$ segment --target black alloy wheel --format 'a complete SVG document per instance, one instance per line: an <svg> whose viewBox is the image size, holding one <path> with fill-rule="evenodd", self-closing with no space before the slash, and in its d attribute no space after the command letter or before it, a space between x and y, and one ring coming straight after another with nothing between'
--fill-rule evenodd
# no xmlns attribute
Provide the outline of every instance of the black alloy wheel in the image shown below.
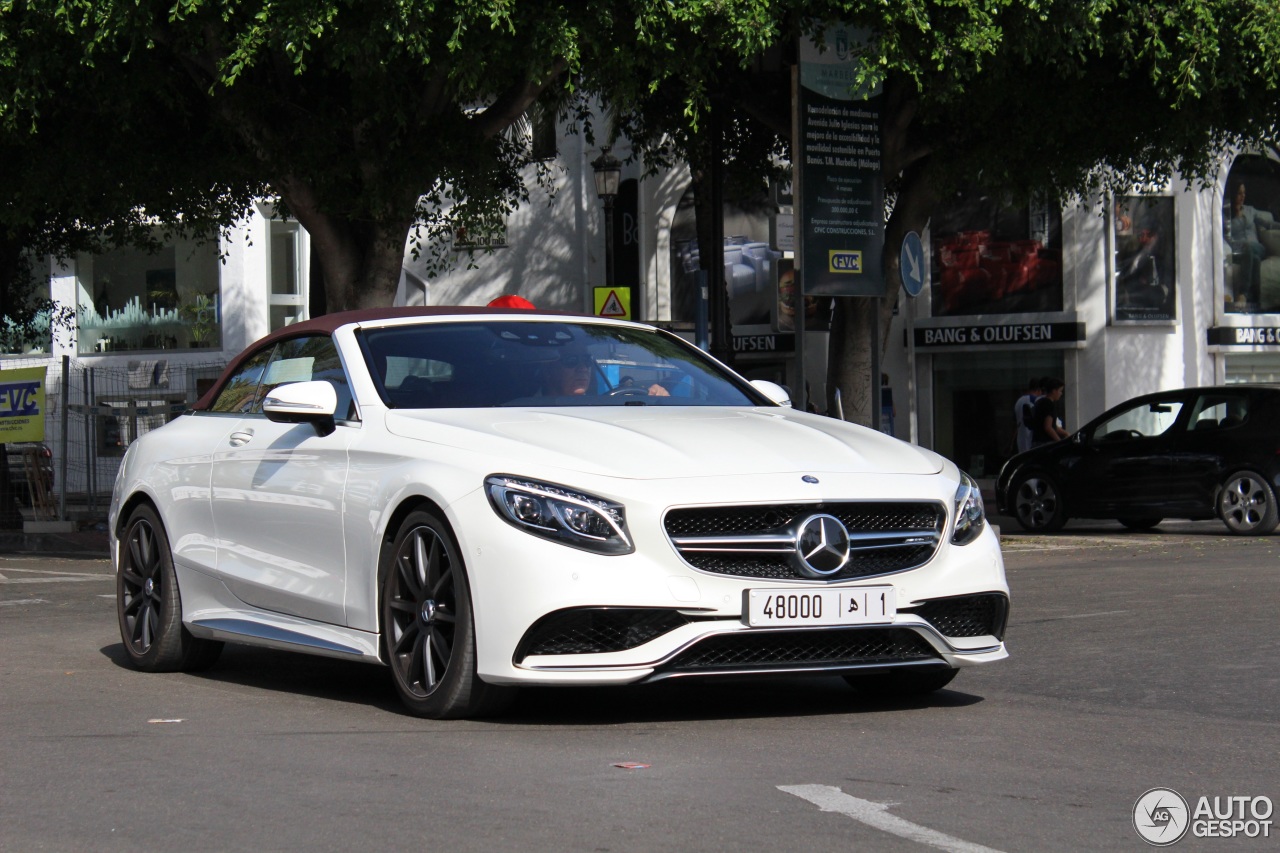
<svg viewBox="0 0 1280 853"><path fill-rule="evenodd" d="M404 520L383 570L382 619L386 657L403 704L414 714L437 719L487 715L499 711L514 691L487 684L476 675L475 635L469 586L464 565L447 524L431 513L417 510Z"/></svg>
<svg viewBox="0 0 1280 853"><path fill-rule="evenodd" d="M125 649L132 663L140 669L154 672L202 670L213 664L220 654L224 643L192 636L181 622L181 601L169 543L163 526L153 509L145 504L137 507L130 516L123 536L117 576L117 609L120 630Z"/></svg>

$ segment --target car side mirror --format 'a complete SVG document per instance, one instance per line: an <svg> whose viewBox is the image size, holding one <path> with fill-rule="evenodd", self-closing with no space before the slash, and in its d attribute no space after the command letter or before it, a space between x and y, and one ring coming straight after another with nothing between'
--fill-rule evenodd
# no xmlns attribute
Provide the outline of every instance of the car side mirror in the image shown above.
<svg viewBox="0 0 1280 853"><path fill-rule="evenodd" d="M308 423L313 425L320 436L328 435L335 430L335 415L337 404L337 394L332 384L326 381L308 381L280 385L271 391L263 401L263 411L271 422L295 424Z"/></svg>
<svg viewBox="0 0 1280 853"><path fill-rule="evenodd" d="M792 403L790 395L786 389L779 385L770 381L756 379L758 380L751 380L750 384L758 391L780 406L790 407Z"/></svg>

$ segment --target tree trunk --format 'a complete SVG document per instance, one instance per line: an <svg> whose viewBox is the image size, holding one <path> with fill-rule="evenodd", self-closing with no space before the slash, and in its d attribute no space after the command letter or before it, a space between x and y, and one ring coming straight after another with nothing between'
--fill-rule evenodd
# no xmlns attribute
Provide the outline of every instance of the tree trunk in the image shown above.
<svg viewBox="0 0 1280 853"><path fill-rule="evenodd" d="M407 195L400 204L401 211L381 223L361 223L324 213L306 182L287 176L274 184L298 221L309 233L324 285L326 313L375 307L387 307L393 304L401 273L406 245L413 222L417 199Z"/></svg>
<svg viewBox="0 0 1280 853"><path fill-rule="evenodd" d="M880 356L882 361L888 350L894 303L901 291L900 248L905 235L912 230L922 234L939 199L929 178L929 160L925 157L903 170L896 204L885 229L884 271L886 280L886 298L849 297L837 299L829 342L827 394L828 413L836 416L835 393L839 389L844 420L868 426L872 425L873 407L878 405L879 378L872 375L872 356L871 347L873 323L879 323Z"/></svg>

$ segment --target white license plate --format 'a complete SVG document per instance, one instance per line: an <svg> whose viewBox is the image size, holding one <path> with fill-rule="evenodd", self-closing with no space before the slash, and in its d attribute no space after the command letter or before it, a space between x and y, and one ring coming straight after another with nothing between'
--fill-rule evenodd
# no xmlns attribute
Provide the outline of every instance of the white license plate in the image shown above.
<svg viewBox="0 0 1280 853"><path fill-rule="evenodd" d="M753 589L746 592L746 622L753 627L790 626L831 626L885 623L892 622L896 613L895 587L890 586L877 586L839 589L792 588L772 589Z"/></svg>

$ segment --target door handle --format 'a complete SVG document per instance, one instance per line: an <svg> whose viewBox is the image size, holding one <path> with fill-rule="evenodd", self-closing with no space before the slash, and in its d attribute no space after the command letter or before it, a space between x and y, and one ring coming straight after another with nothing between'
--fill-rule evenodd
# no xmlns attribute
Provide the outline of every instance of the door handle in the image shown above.
<svg viewBox="0 0 1280 853"><path fill-rule="evenodd" d="M248 443L254 436L253 430L248 430L244 431L237 431L230 434L229 439L229 444L233 447L240 447Z"/></svg>

